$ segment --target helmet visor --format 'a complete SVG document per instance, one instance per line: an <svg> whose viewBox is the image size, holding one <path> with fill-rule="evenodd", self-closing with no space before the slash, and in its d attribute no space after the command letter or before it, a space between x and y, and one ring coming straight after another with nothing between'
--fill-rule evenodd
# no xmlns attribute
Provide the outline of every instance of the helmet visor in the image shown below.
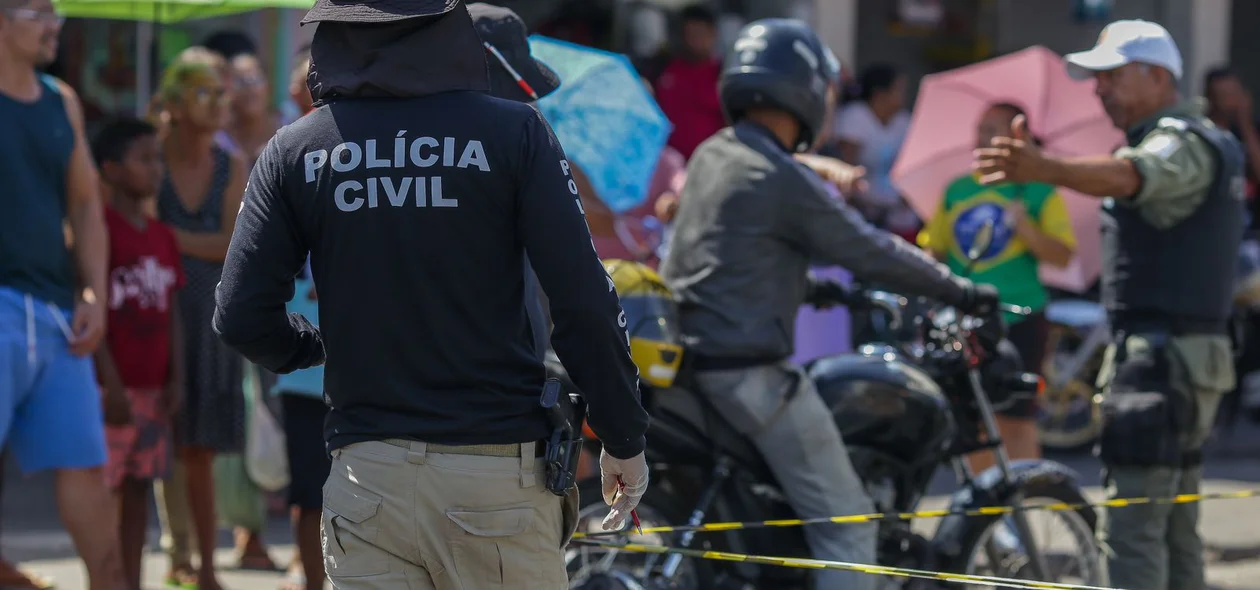
<svg viewBox="0 0 1260 590"><path fill-rule="evenodd" d="M672 301L660 295L633 295L621 297L621 305L627 320L626 330L631 337L675 344L681 341L677 319L676 305Z"/></svg>

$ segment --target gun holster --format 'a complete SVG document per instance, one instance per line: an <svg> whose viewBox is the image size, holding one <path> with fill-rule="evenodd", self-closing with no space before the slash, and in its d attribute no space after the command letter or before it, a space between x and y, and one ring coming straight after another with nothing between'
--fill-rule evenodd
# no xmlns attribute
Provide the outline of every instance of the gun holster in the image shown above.
<svg viewBox="0 0 1260 590"><path fill-rule="evenodd" d="M539 404L545 411L553 430L546 442L544 457L546 485L546 489L557 496L564 497L568 489L575 485L577 468L584 440L580 436L581 421L585 415L585 409L579 398L575 400L576 394L565 393L560 380L553 378L548 378L544 385Z"/></svg>
<svg viewBox="0 0 1260 590"><path fill-rule="evenodd" d="M1170 376L1164 337L1142 338L1136 346L1130 338L1122 335L1113 349L1108 352L1112 377L1102 403L1104 422L1096 452L1105 465L1120 467L1166 467L1181 468L1195 459L1187 456L1182 440L1190 425L1194 409L1184 395L1174 389L1169 382Z"/></svg>

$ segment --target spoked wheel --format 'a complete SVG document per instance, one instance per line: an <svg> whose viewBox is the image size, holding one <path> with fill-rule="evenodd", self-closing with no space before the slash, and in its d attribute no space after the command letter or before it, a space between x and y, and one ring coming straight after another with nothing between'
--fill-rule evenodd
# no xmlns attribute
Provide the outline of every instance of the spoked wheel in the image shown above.
<svg viewBox="0 0 1260 590"><path fill-rule="evenodd" d="M1038 419L1041 443L1044 448L1060 451L1075 451L1092 444L1100 433L1102 425L1101 408L1095 399L1095 385L1093 381L1102 363L1104 349L1100 348L1090 360L1069 380L1062 386L1047 388L1039 408ZM1061 370L1083 342L1070 329L1062 326L1052 326L1048 335L1047 348L1050 352L1042 367L1042 373L1048 383L1057 382Z"/></svg>
<svg viewBox="0 0 1260 590"><path fill-rule="evenodd" d="M571 589L592 590L637 590L635 583L648 588L646 581L661 573L669 556L629 552L571 542L565 553ZM657 488L650 488L636 509L643 529L682 523L686 512L679 509L671 496ZM600 482L595 479L582 482L580 488L582 506L579 515L577 531L587 533L602 533L601 522L609 511L601 497ZM702 590L710 587L708 567L691 558L682 558L668 587L679 590ZM658 533L602 538L609 541L649 545L667 545L673 542L673 535Z"/></svg>
<svg viewBox="0 0 1260 590"><path fill-rule="evenodd" d="M1043 582L1097 586L1103 585L1102 557L1095 536L1096 517L1091 507L1075 511L1055 511L1035 510L1024 512L1032 538L1046 568L1044 579L1036 580ZM982 528L968 536L968 541L962 554L967 562L964 572L968 574L1030 580L1035 579L1033 561L1020 538L1012 516L993 518ZM1025 489L1024 505L1074 504L1086 502L1077 489L1062 483L1035 483ZM979 589L985 586L966 586Z"/></svg>

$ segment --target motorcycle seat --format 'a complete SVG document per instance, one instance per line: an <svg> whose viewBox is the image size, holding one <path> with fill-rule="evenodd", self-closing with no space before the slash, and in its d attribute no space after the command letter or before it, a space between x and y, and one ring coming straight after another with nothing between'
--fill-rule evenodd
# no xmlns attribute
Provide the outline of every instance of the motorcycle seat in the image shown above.
<svg viewBox="0 0 1260 590"><path fill-rule="evenodd" d="M770 470L759 451L749 438L739 432L721 416L712 403L703 396L689 388L674 387L653 390L651 398L653 420L649 430L649 446L654 436L673 441L686 440L685 447L701 454L697 459L707 462L715 455L720 454L728 456L744 469L763 481L772 482ZM672 444L665 443L667 449Z"/></svg>

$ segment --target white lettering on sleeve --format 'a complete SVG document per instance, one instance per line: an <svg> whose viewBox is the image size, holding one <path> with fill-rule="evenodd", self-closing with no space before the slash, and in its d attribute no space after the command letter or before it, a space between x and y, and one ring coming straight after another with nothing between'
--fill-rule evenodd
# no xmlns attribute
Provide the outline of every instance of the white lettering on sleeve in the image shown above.
<svg viewBox="0 0 1260 590"><path fill-rule="evenodd" d="M1173 135L1165 133L1153 137L1142 144L1141 149L1162 159L1168 159L1182 146L1181 141Z"/></svg>

